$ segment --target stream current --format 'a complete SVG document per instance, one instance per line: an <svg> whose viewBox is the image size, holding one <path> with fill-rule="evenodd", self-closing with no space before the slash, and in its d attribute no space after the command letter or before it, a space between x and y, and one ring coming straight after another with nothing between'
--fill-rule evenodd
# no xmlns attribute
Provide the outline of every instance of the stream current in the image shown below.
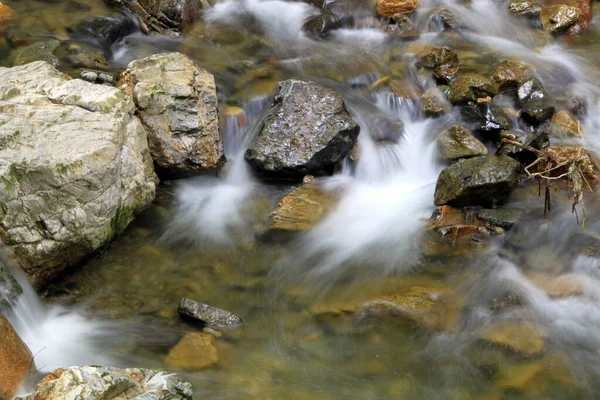
<svg viewBox="0 0 600 400"><path fill-rule="evenodd" d="M25 291L7 315L32 352L40 372L76 365L134 366L175 370L193 384L196 398L235 399L597 399L600 394L600 224L597 195L586 194L586 222L583 228L573 217L567 196L557 191L554 209L544 222L543 201L534 182L521 184L509 198L510 206L527 212L516 228L485 244L469 243L469 251L432 251L423 220L432 216L435 182L443 166L436 161L434 139L445 127L462 120L459 111L434 119L420 116L417 100L371 88L378 79L391 74L422 90L436 86L434 80L417 72L411 48L422 44L447 45L459 53L460 71L488 74L497 61L515 58L530 64L552 97L571 92L585 99L589 109L583 123L585 148L600 154L599 30L595 16L588 31L578 37L556 38L545 36L530 21L509 14L506 0L422 0L414 19L414 35L394 39L362 22L372 15L373 5L366 1L347 1L356 27L335 30L327 40L314 41L301 32L304 21L319 10L303 2L275 0L222 0L210 9L190 32L176 39L133 33L106 49L111 69L119 73L129 61L164 51L181 51L216 76L228 164L220 176L163 182L154 204L131 224L124 235L79 268L68 272L38 296L17 273ZM243 158L254 125L277 82L291 77L316 81L341 93L352 117L361 125L358 162L347 161L333 176L316 178L316 184L338 196L340 202L315 227L291 239L261 237L269 214L293 184L265 182L253 175ZM198 329L180 320L176 307L183 296L237 313L247 322L242 329L218 337L219 363L200 372L181 371L165 364L165 355L187 333ZM100 0L86 2L87 8L72 7L71 0L15 1L10 4L18 13L20 26L31 37L69 39L67 27L88 16L119 16ZM393 314L361 316L355 309L366 301L412 291L426 290L430 299L441 293L454 300L434 323L417 323ZM543 344L543 351L524 355L487 342L482 331L513 320L535 329L524 332L525 349ZM535 284L541 275L546 282L559 280L579 289L575 296L556 296ZM461 29L447 31L431 12L443 5L458 17ZM226 105L244 109L245 122L223 110ZM11 59L9 49L0 42L0 58ZM249 72L242 67L249 58L255 61ZM517 298L518 307L502 307Z"/></svg>

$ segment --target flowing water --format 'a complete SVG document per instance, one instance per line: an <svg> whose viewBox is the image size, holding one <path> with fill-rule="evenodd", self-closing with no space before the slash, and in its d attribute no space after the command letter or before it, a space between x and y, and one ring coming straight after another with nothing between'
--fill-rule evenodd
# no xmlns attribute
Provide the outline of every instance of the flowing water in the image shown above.
<svg viewBox="0 0 600 400"><path fill-rule="evenodd" d="M179 372L194 385L196 398L235 399L594 399L600 396L600 224L597 195L586 195L586 222L583 228L570 212L570 201L557 191L553 210L545 221L536 182L520 184L509 200L510 207L527 211L525 219L512 230L488 243L469 242L466 254L445 243L432 245L424 222L434 210L433 195L436 179L443 166L436 162L434 137L450 124L461 120L458 111L437 120L420 116L417 99L396 96L372 86L380 78L390 74L422 90L436 86L430 77L418 73L410 46L417 44L447 45L458 51L461 71L488 74L496 61L516 57L533 66L552 97L562 99L572 92L587 101L587 114L583 121L585 147L600 154L599 57L597 16L586 33L576 38L554 38L541 34L533 22L510 15L503 0L421 0L412 35L392 38L372 26L372 2L348 0L347 12L354 16L355 27L335 30L327 40L314 41L301 31L304 20L319 10L303 2L275 0L220 0L185 36L168 38L135 32L102 50L115 73L130 61L161 51L182 51L216 76L228 162L219 177L205 177L162 183L156 202L129 227L124 235L83 265L51 284L39 298L16 273L26 291L14 304L8 316L35 356L36 366L44 373L60 366L97 364L165 368ZM294 185L261 181L246 165L242 155L252 139L253 127L276 83L288 77L314 80L341 93L351 114L361 126L358 161L348 161L331 177L317 177L315 183L340 201L313 229L290 240L261 236L270 212ZM177 304L185 296L242 315L246 326L218 337L219 364L197 372L179 371L165 364L164 358L185 333L196 330L178 317ZM56 0L46 2L23 0L8 2L19 14L19 25L10 38L26 37L28 41L69 40L68 27L89 16L119 16L100 1ZM391 312L381 314L354 312L363 302L401 293L413 293L416 288L435 301L439 293L452 300L435 321L410 321ZM514 339L524 335L525 345L515 352L481 339L488 328L515 321L532 329L509 334ZM432 10L445 5L457 16L462 29L447 32ZM10 64L9 42L0 39L0 62ZM244 120L227 111L225 105L244 109ZM533 351L542 341L544 351Z"/></svg>

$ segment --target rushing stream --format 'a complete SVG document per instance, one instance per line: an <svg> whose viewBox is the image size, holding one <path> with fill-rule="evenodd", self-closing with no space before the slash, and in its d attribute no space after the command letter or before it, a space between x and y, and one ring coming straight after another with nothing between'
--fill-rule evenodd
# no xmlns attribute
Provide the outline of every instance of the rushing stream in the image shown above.
<svg viewBox="0 0 600 400"><path fill-rule="evenodd" d="M575 93L588 104L583 126L585 148L600 154L600 53L597 4L590 29L580 36L557 38L541 34L530 20L512 15L503 0L420 0L412 35L392 38L368 24L374 6L366 1L347 1L356 26L334 30L326 40L311 40L301 30L305 20L319 11L308 3L278 0L222 0L207 11L193 29L177 39L135 32L104 49L112 71L119 72L132 60L163 51L181 51L215 75L221 106L243 108L244 120L223 109L221 119L227 164L217 177L199 177L163 183L154 204L131 224L125 234L82 266L68 272L38 296L17 273L24 291L7 315L34 355L36 366L43 372L75 365L135 366L175 370L193 384L196 399L596 399L600 394L600 237L599 196L585 196L586 222L578 225L565 193L556 192L554 208L545 222L536 181L526 182L513 191L508 204L527 213L524 221L486 246L472 241L469 252L443 255L431 250L425 220L434 212L433 193L442 166L435 157L435 136L462 118L458 110L439 118L425 118L419 113L418 98L400 97L376 88L376 82L392 70L408 84L425 90L437 86L431 77L419 74L411 48L423 44L448 45L459 54L461 71L488 74L496 61L516 57L532 66L552 97ZM277 82L290 77L313 80L342 94L350 115L361 125L358 160L346 160L333 176L315 177L315 183L340 201L314 228L289 240L261 236L270 213L295 184L268 182L254 175L244 159L253 128ZM196 372L182 372L165 364L164 358L181 337L197 328L180 320L176 305L185 296L241 315L247 324L218 338L219 364ZM119 16L100 0L86 1L87 7L73 7L73 0L33 1L10 2L19 15L21 29L32 37L68 39L70 25L89 16ZM354 312L363 302L416 288L449 294L453 302L436 321L419 324L388 314ZM480 334L490 326L515 319L544 332L524 344L525 355L488 344ZM431 10L445 5L458 19L461 29L447 30ZM540 276L561 286L555 290L577 291L576 296L555 295L535 284ZM7 45L0 40L0 60L10 57ZM251 57L258 62L248 70L243 62ZM543 351L532 351L543 340ZM516 300L519 307L502 307Z"/></svg>

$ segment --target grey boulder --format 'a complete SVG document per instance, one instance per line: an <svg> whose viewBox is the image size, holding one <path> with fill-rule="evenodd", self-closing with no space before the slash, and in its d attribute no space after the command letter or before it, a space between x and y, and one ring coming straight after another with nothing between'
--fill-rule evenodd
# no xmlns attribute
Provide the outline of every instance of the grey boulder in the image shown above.
<svg viewBox="0 0 600 400"><path fill-rule="evenodd" d="M299 177L325 169L343 160L348 154L356 142L360 127L350 116L346 110L341 96L331 90L324 88L313 82L294 80L285 80L279 84L255 132L255 138L245 154L245 158L254 169L268 175Z"/></svg>
<svg viewBox="0 0 600 400"><path fill-rule="evenodd" d="M64 269L79 262L107 243L124 230L137 214L154 200L156 180L148 150L146 132L134 113L134 104L119 90L113 87L92 84L81 80L70 80L46 62L35 62L19 67L0 69L0 239L9 245L32 283L39 288Z"/></svg>

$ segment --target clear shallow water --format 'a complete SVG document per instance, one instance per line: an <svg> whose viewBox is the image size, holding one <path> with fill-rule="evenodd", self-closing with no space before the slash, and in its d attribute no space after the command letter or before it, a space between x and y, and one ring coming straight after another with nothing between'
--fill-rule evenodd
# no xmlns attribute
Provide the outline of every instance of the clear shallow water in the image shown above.
<svg viewBox="0 0 600 400"><path fill-rule="evenodd" d="M574 220L567 200L556 194L557 207L545 226L535 183L515 190L510 203L530 213L523 224L485 249L468 256L433 257L427 252L424 218L431 216L434 184L441 167L435 161L432 140L446 125L461 120L458 114L435 120L421 118L412 102L366 87L387 74L426 89L434 85L430 77L420 75L412 65L414 57L403 52L412 43L446 44L458 51L462 71L487 74L496 61L516 56L533 65L553 97L565 96L568 88L588 99L589 114L584 121L587 147L598 151L597 26L578 39L552 39L533 31L530 24L507 14L505 1L473 0L471 9L456 1L423 1L415 21L417 35L391 40L365 22L356 29L339 30L327 41L314 42L300 32L302 21L317 10L303 3L270 0L224 1L207 13L204 20L180 40L134 35L115 45L108 60L116 72L130 60L164 50L183 51L216 76L221 104L244 107L248 122L242 127L234 117L222 117L228 165L220 178L200 178L165 184L154 206L138 218L121 238L83 266L47 288L40 305L31 292L20 300L11 319L36 356L36 365L43 370L78 364L97 364L165 368L164 357L185 333L196 329L180 321L176 308L180 297L188 297L240 314L248 323L241 331L218 338L220 364L199 372L182 374L194 384L197 398L384 399L594 399L599 394L600 356L599 252L593 253L599 230L597 197L586 197L587 221L584 233ZM341 193L339 205L315 228L290 243L274 243L257 238L269 213L291 186L267 184L253 177L240 156L249 142L252 123L265 105L265 96L278 81L287 77L313 79L340 92L361 128L359 162L345 165L336 176L317 180L326 189ZM393 315L372 318L352 317L347 311L366 301L408 291L417 286L453 299L434 330ZM48 3L24 1L11 3L21 16L21 27L36 39L50 35L67 39L66 27L82 17L116 14L91 1L91 9L77 11L66 2ZM546 332L544 352L526 358L481 341L479 331L497 322L514 320L533 322ZM535 272L574 280L579 284L577 296L553 297L533 284ZM428 14L437 5L448 5L469 29L441 33ZM357 3L352 8L356 19L367 18L369 7ZM395 144L377 146L380 139L394 140ZM248 71L239 62L252 58ZM485 247L472 242L471 251ZM514 307L495 307L504 301Z"/></svg>

